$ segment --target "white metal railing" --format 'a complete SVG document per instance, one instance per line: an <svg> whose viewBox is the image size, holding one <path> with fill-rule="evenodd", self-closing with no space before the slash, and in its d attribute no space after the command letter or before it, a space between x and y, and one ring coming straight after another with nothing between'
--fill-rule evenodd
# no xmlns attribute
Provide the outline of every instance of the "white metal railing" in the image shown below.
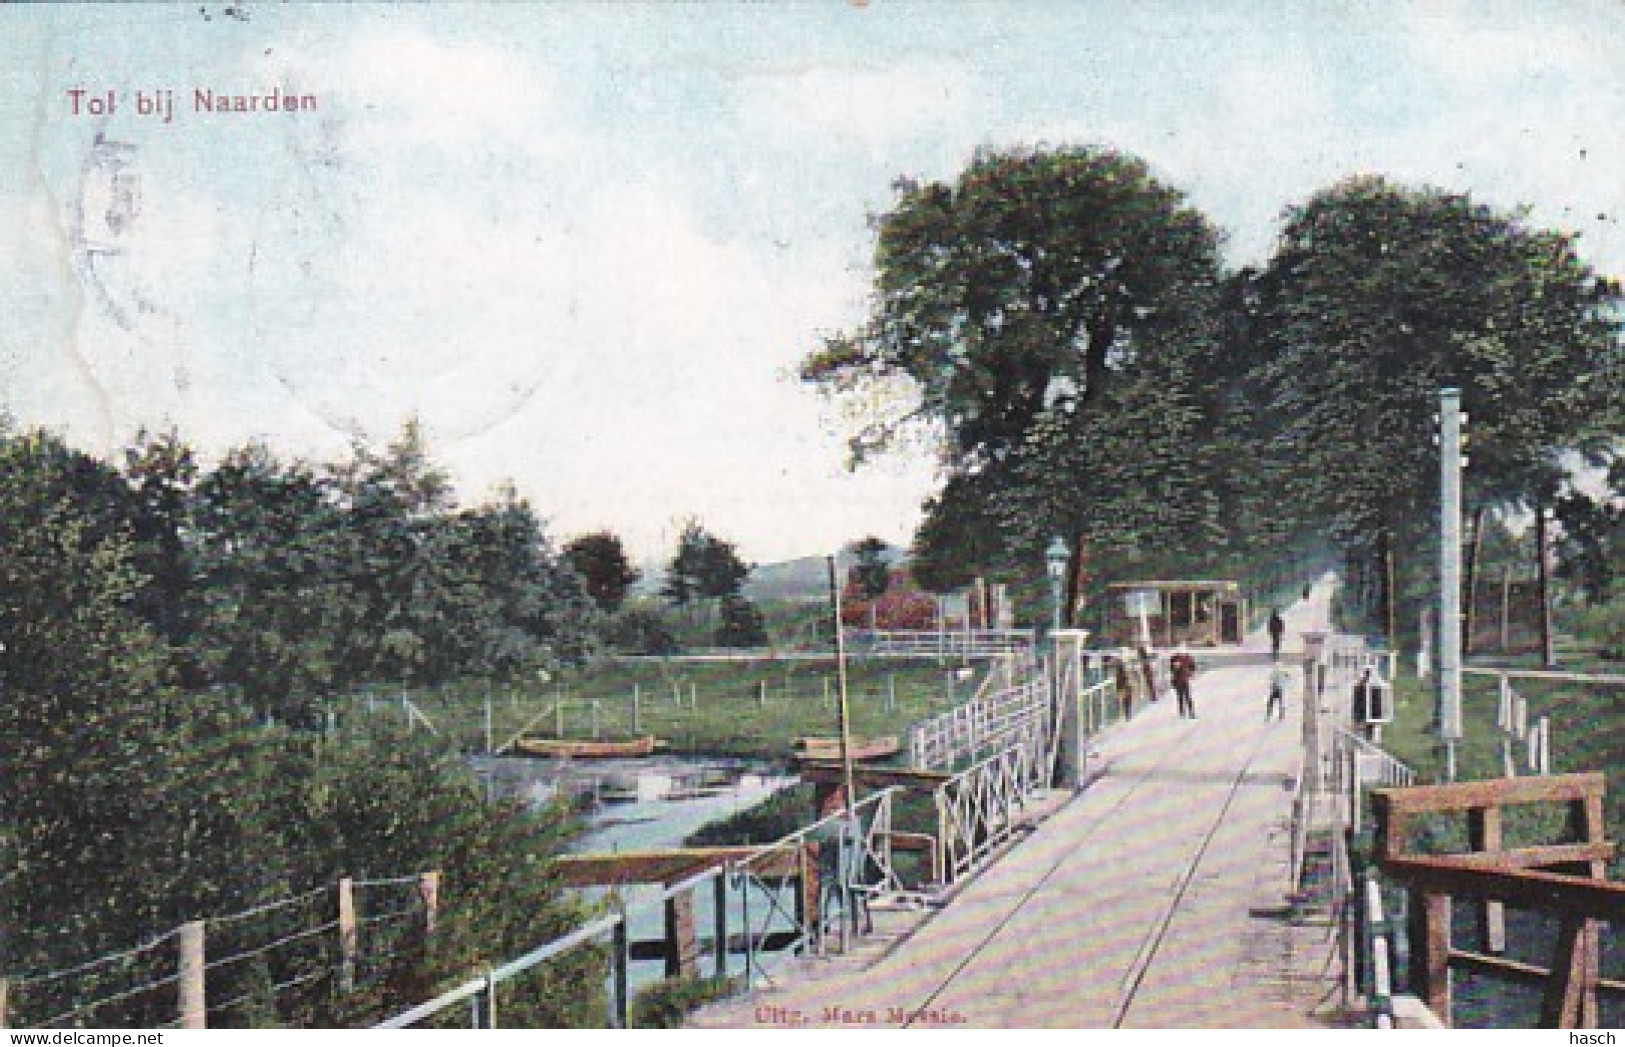
<svg viewBox="0 0 1625 1047"><path fill-rule="evenodd" d="M467 1007L472 1028L498 1029L497 989L545 963L588 948L603 948L607 954L607 1027L624 1028L630 1016L629 977L632 960L631 927L662 911L670 900L708 886L714 896L712 950L717 979L733 979L734 991L745 991L771 979L771 970L789 956L828 949L832 941L842 948L869 931L866 900L902 885L891 863L892 801L898 787L869 795L849 811L838 812L780 840L756 849L742 860L705 869L628 908L620 908L461 983L378 1024L375 1028L405 1028L419 1025L456 1007ZM728 955L744 952L744 978L735 978ZM817 861L818 892L811 897L812 861Z"/></svg>
<svg viewBox="0 0 1625 1047"><path fill-rule="evenodd" d="M756 851L730 868L730 887L738 892L746 934L746 984L751 987L771 981L775 964L792 955L846 950L853 939L868 932L868 902L880 895L901 892L904 886L892 863L892 801L899 788L893 787L865 798L850 811L840 811ZM754 945L771 939L775 927L794 937L789 947L770 951ZM805 885L817 882L817 895L809 898Z"/></svg>
<svg viewBox="0 0 1625 1047"><path fill-rule="evenodd" d="M1036 637L1032 630L851 630L846 635L846 641L852 653L923 655L969 657L986 657L1032 649Z"/></svg>
<svg viewBox="0 0 1625 1047"><path fill-rule="evenodd" d="M1333 725L1331 732L1331 751L1327 769L1331 779L1327 784L1333 794L1346 799L1346 826L1356 833L1362 829L1364 792L1369 787L1405 787L1417 783L1416 772L1382 748L1362 738L1340 725Z"/></svg>
<svg viewBox="0 0 1625 1047"><path fill-rule="evenodd" d="M960 773L936 789L938 869L945 886L951 884L977 866L979 862L1013 835L1034 791L1047 782L1043 754L1041 739L1032 738L1018 742Z"/></svg>
<svg viewBox="0 0 1625 1047"><path fill-rule="evenodd" d="M1035 731L1049 733L1050 701L1048 688L1036 677L1030 677L1028 682L986 694L917 724L910 730L910 754L912 766L922 769L949 769L968 759L974 759L1006 744L1016 736Z"/></svg>

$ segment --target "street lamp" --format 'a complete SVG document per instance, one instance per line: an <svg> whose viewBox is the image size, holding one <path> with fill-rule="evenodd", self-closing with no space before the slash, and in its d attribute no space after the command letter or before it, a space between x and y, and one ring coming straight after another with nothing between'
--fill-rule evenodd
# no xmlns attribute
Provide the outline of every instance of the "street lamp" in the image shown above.
<svg viewBox="0 0 1625 1047"><path fill-rule="evenodd" d="M1046 551L1047 569L1050 582L1052 599L1052 631L1058 631L1061 627L1062 586L1069 557L1068 547L1060 537L1054 537Z"/></svg>

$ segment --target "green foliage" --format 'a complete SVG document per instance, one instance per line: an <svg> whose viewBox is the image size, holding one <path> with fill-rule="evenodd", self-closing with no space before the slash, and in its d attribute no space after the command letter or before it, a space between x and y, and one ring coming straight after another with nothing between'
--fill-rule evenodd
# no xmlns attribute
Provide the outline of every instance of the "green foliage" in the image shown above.
<svg viewBox="0 0 1625 1047"><path fill-rule="evenodd" d="M978 574L1015 580L1042 562L1041 550L1053 533L1084 534L1110 548L1211 531L1216 505L1202 481L1201 428L1204 421L1196 367L1215 337L1218 234L1176 191L1156 181L1142 161L1107 149L1061 149L980 153L954 184L899 182L896 203L878 222L876 295L872 317L863 329L834 338L803 364L803 377L828 388L873 396L903 385L915 402L905 415L873 418L853 443L857 460L892 444L913 421L941 427L948 482L930 503L914 547L916 577L929 589L958 585Z"/></svg>
<svg viewBox="0 0 1625 1047"><path fill-rule="evenodd" d="M603 531L576 537L566 544L562 553L563 560L582 578L587 593L605 614L612 614L620 609L631 587L642 575L631 566L619 537L607 531Z"/></svg>
<svg viewBox="0 0 1625 1047"><path fill-rule="evenodd" d="M661 594L675 606L683 607L703 600L718 601L737 596L751 568L739 558L734 545L709 533L697 519L690 519L685 524L679 537L678 548L668 566Z"/></svg>
<svg viewBox="0 0 1625 1047"><path fill-rule="evenodd" d="M739 989L734 979L714 978L666 979L645 988L633 997L628 1024L633 1028L673 1029L680 1028L686 1015L708 1003L728 997Z"/></svg>
<svg viewBox="0 0 1625 1047"><path fill-rule="evenodd" d="M660 655L676 653L680 647L671 624L656 607L638 605L625 608L609 620L605 628L605 639L611 650L625 654Z"/></svg>
<svg viewBox="0 0 1625 1047"><path fill-rule="evenodd" d="M508 489L491 504L460 510L452 506L443 477L428 463L418 433L412 427L381 456L358 450L354 460L323 473L303 463L280 464L263 445L235 450L197 483L194 529L202 614L193 655L211 681L241 690L261 714L294 724L314 726L319 695L382 681L438 684L464 675L509 679L579 660L591 649L598 615L575 574L556 558L532 508Z"/></svg>
<svg viewBox="0 0 1625 1047"><path fill-rule="evenodd" d="M752 602L740 596L723 597L720 607L719 623L714 637L716 646L734 648L756 647L766 645L768 638L762 614Z"/></svg>
<svg viewBox="0 0 1625 1047"><path fill-rule="evenodd" d="M1256 398L1271 405L1260 435L1294 454L1290 494L1312 520L1321 520L1340 540L1373 546L1381 534L1400 547L1436 505L1437 457L1432 441L1439 386L1458 385L1469 417L1469 496L1483 505L1533 504L1553 486L1563 451L1602 451L1618 430L1622 404L1622 360L1617 317L1618 289L1579 260L1570 236L1527 228L1521 214L1503 214L1458 195L1397 187L1379 178L1358 178L1339 184L1289 212L1279 251L1251 287L1254 327L1265 352L1247 378Z"/></svg>
<svg viewBox="0 0 1625 1047"><path fill-rule="evenodd" d="M193 484L189 453L173 436L148 442L130 456L131 483L48 435L0 433L0 760L0 973L59 970L167 933L183 922L253 908L351 877L392 877L433 869L444 875L439 930L427 947L419 935L353 994L333 993L330 949L270 954L211 972L211 1002L242 994L246 1002L211 1019L228 1023L327 1025L355 1023L426 997L445 982L567 930L581 914L563 900L549 865L568 831L563 814L486 804L465 766L397 731L351 732L342 743L258 723L267 710L290 722L290 702L379 662L354 633L375 614L377 537L418 538L437 553L413 580L416 597L435 604L435 617L386 619L397 633L407 632L436 668L458 663L488 673L574 655L569 620L589 609L570 572L555 569L532 513L517 501L455 514L410 454L381 464L362 481L378 490L347 503L340 483L250 447ZM67 1013L73 1023L154 1026L174 1018L172 993L135 994L75 1017L74 1004L114 990L90 978L33 983L10 1001L25 1020ZM588 949L554 966L507 1013L543 1025L579 1022L602 981L602 958ZM152 595L171 587L198 616L173 618L173 642L210 676L235 686L193 690L178 687L170 645L154 632ZM138 561L170 571L160 584L135 569ZM229 947L229 932L213 929L215 949Z"/></svg>
<svg viewBox="0 0 1625 1047"><path fill-rule="evenodd" d="M798 783L792 786L778 790L756 804L721 819L708 823L689 835L684 841L685 847L730 846L769 843L780 839L809 824L816 812L814 788L811 784Z"/></svg>
<svg viewBox="0 0 1625 1047"><path fill-rule="evenodd" d="M850 549L855 561L851 569L852 587L857 598L866 601L873 601L881 597L887 590L891 582L890 547L884 540L871 535L853 544Z"/></svg>
<svg viewBox="0 0 1625 1047"><path fill-rule="evenodd" d="M1604 602L1615 582L1625 577L1625 458L1612 463L1608 476L1612 496L1595 497L1578 491L1556 499L1555 517L1563 530L1558 545L1558 577L1573 582L1592 604Z"/></svg>
<svg viewBox="0 0 1625 1047"><path fill-rule="evenodd" d="M1596 599L1586 608L1575 616L1571 624L1578 638L1585 642L1598 645L1603 658L1615 661L1625 660L1625 583L1615 583L1607 599Z"/></svg>

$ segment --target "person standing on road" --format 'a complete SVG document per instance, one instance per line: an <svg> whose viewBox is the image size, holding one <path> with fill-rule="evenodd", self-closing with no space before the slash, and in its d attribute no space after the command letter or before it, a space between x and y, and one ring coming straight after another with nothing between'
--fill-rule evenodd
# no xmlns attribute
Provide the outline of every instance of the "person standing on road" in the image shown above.
<svg viewBox="0 0 1625 1047"><path fill-rule="evenodd" d="M1197 670L1196 662L1186 646L1182 645L1170 659L1169 668L1172 684L1177 696L1180 716L1195 719L1196 715L1191 690L1191 682Z"/></svg>
<svg viewBox="0 0 1625 1047"><path fill-rule="evenodd" d="M1267 627L1271 638L1272 656L1279 657L1283 635L1285 630L1285 624L1277 608L1272 608Z"/></svg>
<svg viewBox="0 0 1625 1047"><path fill-rule="evenodd" d="M1269 680L1269 694L1266 709L1266 721L1285 718L1285 696L1291 680L1291 673L1278 662L1272 668Z"/></svg>

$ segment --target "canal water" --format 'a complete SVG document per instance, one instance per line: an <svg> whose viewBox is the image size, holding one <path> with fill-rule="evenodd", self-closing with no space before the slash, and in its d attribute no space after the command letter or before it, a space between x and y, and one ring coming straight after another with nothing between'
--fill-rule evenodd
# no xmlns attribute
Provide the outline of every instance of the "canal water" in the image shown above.
<svg viewBox="0 0 1625 1047"><path fill-rule="evenodd" d="M680 847L686 837L704 825L750 807L797 780L781 766L738 759L656 756L642 759L571 760L512 757L475 758L476 771L488 780L492 795L520 797L540 806L563 792L574 799L589 827L570 847L571 853L588 854Z"/></svg>
<svg viewBox="0 0 1625 1047"><path fill-rule="evenodd" d="M750 807L799 780L781 765L733 759L660 756L640 759L573 760L496 757L475 758L475 768L494 796L520 797L540 806L563 792L574 799L588 829L569 846L572 854L599 854L682 847L688 835L707 824ZM629 886L616 889L629 914L629 933L634 942L660 939L664 932L664 913L657 901L659 886ZM746 925L748 905L754 905L757 917L748 921L757 929L779 930L787 926L783 919L770 919L765 927L760 916L768 907L761 896L748 903L740 892L730 891L729 925L735 935ZM633 962L628 979L633 991L663 978L663 963L655 959ZM694 917L703 937L713 925L714 895L708 889L694 892ZM735 975L745 971L744 954L731 954L727 967ZM714 972L714 958L702 957L702 974ZM585 893L601 901L605 890L593 889Z"/></svg>

